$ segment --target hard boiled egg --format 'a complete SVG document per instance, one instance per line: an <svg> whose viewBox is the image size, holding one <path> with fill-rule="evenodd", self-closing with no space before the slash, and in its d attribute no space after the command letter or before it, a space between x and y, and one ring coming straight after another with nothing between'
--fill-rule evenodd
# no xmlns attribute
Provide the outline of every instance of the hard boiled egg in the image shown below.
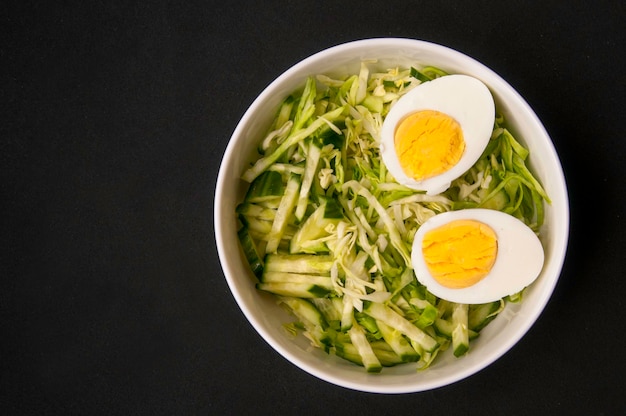
<svg viewBox="0 0 626 416"><path fill-rule="evenodd" d="M422 224L415 234L412 251L412 263L418 281L437 297L457 303L476 304L491 302L519 292L534 281L542 270L544 259L543 247L538 237L526 224L511 215L498 211L486 209L465 209L442 213L434 216Z"/></svg>
<svg viewBox="0 0 626 416"><path fill-rule="evenodd" d="M453 181L467 171L481 155L490 139L494 124L495 114L495 106L493 98L486 85L477 79L466 75L449 75L421 84L404 95L394 104L383 122L380 147L382 159L389 171L399 183L416 190L422 190L432 195L445 191Z"/></svg>

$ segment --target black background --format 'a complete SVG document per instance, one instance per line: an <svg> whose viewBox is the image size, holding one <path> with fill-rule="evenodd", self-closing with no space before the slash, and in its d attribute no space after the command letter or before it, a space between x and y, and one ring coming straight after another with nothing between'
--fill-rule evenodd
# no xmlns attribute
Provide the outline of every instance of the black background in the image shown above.
<svg viewBox="0 0 626 416"><path fill-rule="evenodd" d="M625 97L626 8L621 1L284 1L192 1L180 2L61 2L3 4L0 13L2 195L4 203L0 300L2 332L0 414L375 414L611 415L626 412L623 377L626 370L624 236L626 132ZM303 372L273 351L245 320L225 282L216 251L213 222L214 191L221 156L238 121L250 103L275 77L306 56L348 40L390 36L427 40L458 49L497 71L525 97L544 123L561 158L570 192L571 230L567 260L554 295L535 326L510 352L485 370L457 384L422 393L399 395L365 394L330 385Z"/></svg>

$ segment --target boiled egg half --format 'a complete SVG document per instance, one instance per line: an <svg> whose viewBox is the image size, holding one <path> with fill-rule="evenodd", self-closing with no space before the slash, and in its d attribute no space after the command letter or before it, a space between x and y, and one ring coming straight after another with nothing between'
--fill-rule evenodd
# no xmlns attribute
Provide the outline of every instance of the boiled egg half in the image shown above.
<svg viewBox="0 0 626 416"><path fill-rule="evenodd" d="M395 103L385 118L381 132L380 150L383 161L389 171L399 183L416 190L420 190L432 195L445 191L453 181L464 173L478 160L490 139L494 124L495 114L495 106L493 98L486 85L476 78L464 75L448 75L421 84L404 95Z"/></svg>
<svg viewBox="0 0 626 416"><path fill-rule="evenodd" d="M519 292L532 283L542 271L544 260L544 253L542 245L536 234L523 221L503 212L486 209L466 209L442 213L434 216L422 224L415 234L412 250L412 263L418 281L437 297L453 302L471 304L477 304L491 302Z"/></svg>

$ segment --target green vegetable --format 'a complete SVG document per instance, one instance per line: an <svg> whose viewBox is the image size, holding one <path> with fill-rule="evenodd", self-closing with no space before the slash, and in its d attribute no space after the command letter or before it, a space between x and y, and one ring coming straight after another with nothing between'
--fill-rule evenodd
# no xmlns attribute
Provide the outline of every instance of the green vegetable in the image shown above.
<svg viewBox="0 0 626 416"><path fill-rule="evenodd" d="M410 340L414 342L421 348L418 349L433 353L439 345L436 340L432 337L395 311L381 303L370 302L364 310L369 315L403 334Z"/></svg>
<svg viewBox="0 0 626 416"><path fill-rule="evenodd" d="M238 231L238 236L241 246L242 247L247 260L255 276L259 277L263 274L264 265L255 243L247 227L243 227Z"/></svg>
<svg viewBox="0 0 626 416"><path fill-rule="evenodd" d="M323 126L327 122L331 122L337 119L343 113L343 108L339 107L321 116L310 124L308 127L301 129L294 129L295 132L288 136L274 151L258 160L256 164L245 172L242 177L246 181L251 182L262 173L266 170L282 156L289 149L293 146L298 144L317 130ZM300 119L300 124L303 122Z"/></svg>
<svg viewBox="0 0 626 416"><path fill-rule="evenodd" d="M281 174L275 171L266 171L257 177L251 184L245 197L245 201L253 203L271 200L277 198L281 198L284 193L284 186Z"/></svg>
<svg viewBox="0 0 626 416"><path fill-rule="evenodd" d="M458 357L466 353L469 348L469 339L468 316L468 305L464 304L455 304L453 308L452 317L452 343L454 355Z"/></svg>
<svg viewBox="0 0 626 416"><path fill-rule="evenodd" d="M362 364L368 372L379 372L382 370L382 366L380 362L367 339L364 331L358 323L354 322L352 326L348 331L348 334L352 343L356 348L357 353L360 357Z"/></svg>
<svg viewBox="0 0 626 416"><path fill-rule="evenodd" d="M505 304L502 300L485 304L473 305L469 305L469 310L468 325L469 329L477 332L481 330L498 315L499 312L503 310Z"/></svg>
<svg viewBox="0 0 626 416"><path fill-rule="evenodd" d="M321 142L317 140L309 140L305 163L305 169L302 184L300 188L298 201L295 214L297 220L301 221L305 215L309 200L309 195L317 170L322 149L321 148Z"/></svg>
<svg viewBox="0 0 626 416"><path fill-rule="evenodd" d="M394 68L385 72L372 72L364 62L358 72L339 79L321 75L307 79L303 89L288 96L278 109L275 120L259 145L259 157L241 176L250 186L245 198L235 209L242 226L239 232L241 247L258 281L257 289L277 295L277 301L295 316L297 321L285 324L285 329L292 334L303 333L315 347L362 366L369 372L378 373L383 367L413 362L417 369L425 369L448 347L457 358L471 351L471 342L503 309L507 302L521 301L522 293L483 305L456 304L437 298L416 280L412 267L410 250L414 234L423 222L434 215L451 210L478 207L500 210L516 216L537 232L544 220L543 204L550 202L545 191L525 165L531 156L506 128L502 116L496 119L491 140L479 160L443 194L430 196L398 184L381 161L379 146L380 130L385 116L397 100L417 85L448 74L435 67Z"/></svg>
<svg viewBox="0 0 626 416"><path fill-rule="evenodd" d="M291 174L286 187L285 192L276 211L276 213L268 238L266 249L267 253L272 253L276 252L286 229L289 220L295 206L301 182L300 176L295 174Z"/></svg>

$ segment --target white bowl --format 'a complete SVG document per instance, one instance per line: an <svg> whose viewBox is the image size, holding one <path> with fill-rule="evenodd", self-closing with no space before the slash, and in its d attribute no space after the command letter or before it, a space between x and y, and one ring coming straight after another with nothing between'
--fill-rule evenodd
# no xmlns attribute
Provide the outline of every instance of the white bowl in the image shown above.
<svg viewBox="0 0 626 416"><path fill-rule="evenodd" d="M447 385L465 378L483 369L507 352L529 329L538 318L548 301L560 275L567 247L569 220L568 196L561 165L550 138L539 119L523 98L502 78L479 62L459 52L436 44L411 39L377 38L346 43L317 53L295 65L282 74L263 91L244 114L231 137L221 164L215 194L215 234L220 259L227 282L237 303L256 331L279 353L298 367L319 378L346 388L375 393L405 393L423 391ZM377 59L380 69L421 64L436 66L450 73L468 74L482 80L490 89L495 98L497 109L502 112L509 128L530 150L530 166L545 188L552 201L546 208L545 224L540 233L545 249L545 264L541 275L527 291L522 303L508 306L474 341L468 354L458 360L451 354L441 354L428 370L418 372L412 363L384 369L381 374L368 374L360 367L311 347L305 337L289 338L280 326L291 319L276 305L273 296L256 291L253 276L238 244L235 209L248 185L239 178L254 157L256 145L268 128L278 106L288 94L304 85L307 76L318 74L357 74L361 60Z"/></svg>

